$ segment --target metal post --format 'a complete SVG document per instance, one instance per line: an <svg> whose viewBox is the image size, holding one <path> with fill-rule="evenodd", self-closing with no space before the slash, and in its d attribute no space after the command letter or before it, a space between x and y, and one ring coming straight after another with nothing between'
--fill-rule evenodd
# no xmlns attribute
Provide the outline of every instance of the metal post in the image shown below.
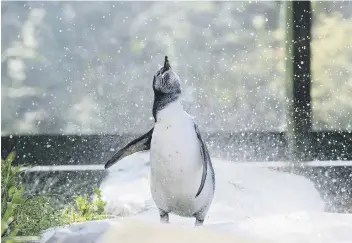
<svg viewBox="0 0 352 243"><path fill-rule="evenodd" d="M287 139L289 147L289 156L292 161L303 161L311 159L311 131L312 127L311 116L311 100L310 91L311 87L310 52L311 30L311 1L286 1L286 51L287 59L286 66L288 86L287 90L288 102L288 108Z"/></svg>

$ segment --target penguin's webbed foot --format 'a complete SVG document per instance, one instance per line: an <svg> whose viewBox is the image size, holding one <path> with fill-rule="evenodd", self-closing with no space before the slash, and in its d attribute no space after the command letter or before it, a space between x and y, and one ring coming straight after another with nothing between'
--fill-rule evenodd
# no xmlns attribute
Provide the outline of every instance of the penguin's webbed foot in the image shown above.
<svg viewBox="0 0 352 243"><path fill-rule="evenodd" d="M200 219L196 218L195 226L197 227L198 226L202 226L204 221L204 219Z"/></svg>
<svg viewBox="0 0 352 243"><path fill-rule="evenodd" d="M169 213L163 210L159 209L160 218L160 222L163 223L169 223Z"/></svg>

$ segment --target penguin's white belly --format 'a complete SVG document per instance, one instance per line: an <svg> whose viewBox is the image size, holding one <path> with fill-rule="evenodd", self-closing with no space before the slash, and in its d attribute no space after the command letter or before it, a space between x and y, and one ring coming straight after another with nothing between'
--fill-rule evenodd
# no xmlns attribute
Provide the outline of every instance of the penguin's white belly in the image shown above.
<svg viewBox="0 0 352 243"><path fill-rule="evenodd" d="M151 143L150 157L151 165L151 192L154 200L158 207L166 211L170 211L182 216L191 216L207 203L205 200L207 192L211 187L209 177L207 180L202 193L196 199L195 197L201 182L203 167L203 159L201 153L200 143L195 132L193 121L186 113L181 113L165 119L161 119L155 125Z"/></svg>

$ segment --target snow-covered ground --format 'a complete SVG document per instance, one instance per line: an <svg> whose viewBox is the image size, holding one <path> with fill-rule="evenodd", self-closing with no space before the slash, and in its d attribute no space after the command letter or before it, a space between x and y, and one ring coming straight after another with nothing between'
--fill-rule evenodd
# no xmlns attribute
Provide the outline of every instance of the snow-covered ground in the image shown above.
<svg viewBox="0 0 352 243"><path fill-rule="evenodd" d="M266 240L277 243L285 242L342 243L352 242L352 215L327 213L323 212L324 204L312 182L303 177L282 172L278 172L270 169L239 165L233 162L213 159L217 182L215 198L205 221L204 227L228 232L239 237L243 236L251 239ZM143 221L158 223L159 217L149 191L149 153L140 153L129 156L113 166L109 170L109 174L100 186L104 198L108 203L108 210L116 214ZM193 227L194 219L171 215L170 224Z"/></svg>

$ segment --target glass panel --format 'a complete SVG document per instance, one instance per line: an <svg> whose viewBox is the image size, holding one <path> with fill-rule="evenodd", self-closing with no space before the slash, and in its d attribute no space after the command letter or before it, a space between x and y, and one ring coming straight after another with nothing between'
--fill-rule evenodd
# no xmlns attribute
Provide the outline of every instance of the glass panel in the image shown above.
<svg viewBox="0 0 352 243"><path fill-rule="evenodd" d="M283 36L284 24L279 3L273 1L243 2L228 2L129 2L3 2L2 7L2 103L2 134L73 134L143 132L153 125L151 109L153 100L152 77L163 61L164 55L168 55L172 66L181 77L185 108L203 129L232 131L247 130L267 130L282 131L285 127L284 101L285 97Z"/></svg>
<svg viewBox="0 0 352 243"><path fill-rule="evenodd" d="M313 25L312 32L313 36L312 45L312 97L313 127L314 130L352 130L352 34L352 2L348 1L324 1L322 2L313 2Z"/></svg>

